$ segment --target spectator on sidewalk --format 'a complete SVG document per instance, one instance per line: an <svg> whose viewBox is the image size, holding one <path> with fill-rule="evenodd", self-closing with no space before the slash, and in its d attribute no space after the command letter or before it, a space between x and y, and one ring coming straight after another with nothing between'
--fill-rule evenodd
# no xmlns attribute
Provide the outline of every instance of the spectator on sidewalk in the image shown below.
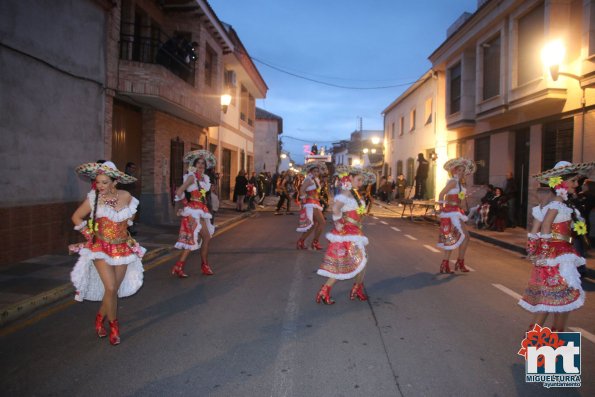
<svg viewBox="0 0 595 397"><path fill-rule="evenodd" d="M270 191L270 195L274 195L279 196L279 192L278 185L280 176L283 177L284 175L284 171L280 174L276 172L272 175L271 180Z"/></svg>
<svg viewBox="0 0 595 397"><path fill-rule="evenodd" d="M396 194L396 198L398 202L399 200L399 205L405 198L406 200L405 194L407 183L405 178L403 174L402 173L397 176L397 179L395 184Z"/></svg>
<svg viewBox="0 0 595 397"><path fill-rule="evenodd" d="M507 199L508 210L507 217L507 225L512 228L516 227L516 205L517 185L512 172L508 172L504 189L504 194Z"/></svg>
<svg viewBox="0 0 595 397"><path fill-rule="evenodd" d="M244 211L243 207L244 199L247 193L247 187L248 181L245 176L246 172L242 168L239 172L235 179L234 194L235 199L236 203L236 211L240 212Z"/></svg>
<svg viewBox="0 0 595 397"><path fill-rule="evenodd" d="M503 232L506 226L506 221L508 213L507 197L503 194L503 189L499 187L494 187L494 195L490 203L490 212L493 216L492 221L492 225L491 229L499 232Z"/></svg>
<svg viewBox="0 0 595 397"><path fill-rule="evenodd" d="M415 192L414 199L421 200L425 199L425 187L429 172L429 163L424 157L423 153L419 153L417 161L419 162L415 178Z"/></svg>
<svg viewBox="0 0 595 397"><path fill-rule="evenodd" d="M392 183L388 181L386 177L382 177L381 179L381 183L379 189L379 198L387 204L390 204L390 200L392 192Z"/></svg>
<svg viewBox="0 0 595 397"><path fill-rule="evenodd" d="M277 191L280 197L276 208L275 215L280 215L282 214L281 210L285 203L286 206L286 214L290 214L292 196L294 192L294 180L292 176L292 171L288 170L281 175L278 179L278 186Z"/></svg>
<svg viewBox="0 0 595 397"><path fill-rule="evenodd" d="M259 207L264 208L264 202L266 195L266 176L264 172L261 172L258 177L256 182L257 196L256 203Z"/></svg>

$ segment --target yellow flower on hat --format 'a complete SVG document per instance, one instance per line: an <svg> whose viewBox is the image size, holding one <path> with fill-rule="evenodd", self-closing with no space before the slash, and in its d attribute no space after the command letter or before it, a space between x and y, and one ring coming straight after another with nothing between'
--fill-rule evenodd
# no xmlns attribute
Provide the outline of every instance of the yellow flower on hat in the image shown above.
<svg viewBox="0 0 595 397"><path fill-rule="evenodd" d="M587 228L585 222L581 221L579 221L574 223L573 229L577 234L578 235L585 235L587 232Z"/></svg>
<svg viewBox="0 0 595 397"><path fill-rule="evenodd" d="M548 181L548 185L550 188L554 188L562 183L563 181L562 177L558 176L554 176L556 177L550 177Z"/></svg>

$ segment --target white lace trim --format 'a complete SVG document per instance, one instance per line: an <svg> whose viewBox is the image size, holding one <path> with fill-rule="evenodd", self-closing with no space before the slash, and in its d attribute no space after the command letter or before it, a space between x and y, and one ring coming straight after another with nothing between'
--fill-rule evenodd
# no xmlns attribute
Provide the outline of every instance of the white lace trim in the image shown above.
<svg viewBox="0 0 595 397"><path fill-rule="evenodd" d="M367 237L362 235L339 235L328 232L330 233L325 234L328 241L336 243L345 242L353 242L359 245L363 246L368 245L369 241Z"/></svg>
<svg viewBox="0 0 595 397"><path fill-rule="evenodd" d="M311 203L305 203L307 204L302 204L303 207L308 208L314 208L318 209L322 211L322 207L320 205Z"/></svg>
<svg viewBox="0 0 595 397"><path fill-rule="evenodd" d="M356 210L358 209L357 201L352 197L346 196L342 194L338 194L340 195L335 196L334 200L340 202L344 204L341 209L342 212L346 212Z"/></svg>
<svg viewBox="0 0 595 397"><path fill-rule="evenodd" d="M134 216L137 212L137 208L139 204L139 200L133 197L132 196L129 205L119 210L115 210L115 209L109 206L103 205L99 205L96 212L95 217L96 219L103 218L107 218L114 222L122 222L128 220ZM96 193L95 190L91 190L87 195L92 211L94 210L95 198Z"/></svg>
<svg viewBox="0 0 595 397"><path fill-rule="evenodd" d="M557 213L553 223L559 223L568 221L572 219L571 215L573 210L563 203L558 201L552 201L546 205L543 209L545 215L549 209L557 210Z"/></svg>
<svg viewBox="0 0 595 397"><path fill-rule="evenodd" d="M191 212L195 213L199 212L200 214L209 215L207 216L202 216L205 220L207 224L207 229L211 238L215 232L215 228L211 221L212 215L206 214L201 210L196 209L192 209L185 207L182 213L183 216L191 216L197 219L197 224L193 232L193 239L195 243L194 245L191 245L180 242L176 242L174 246L176 249L180 249L194 251L200 248L202 244L202 238L199 238L199 234L202 229L202 224L200 221L201 216L196 216L188 214L185 210L193 211Z"/></svg>
<svg viewBox="0 0 595 397"><path fill-rule="evenodd" d="M322 269L318 269L317 274L324 277L327 277L339 280L344 280L353 278L359 274L366 266L367 262L367 255L365 251L365 247L361 243L355 242L355 243L362 251L364 256L363 256L362 260L356 269L352 272L345 274L335 274ZM328 239L328 234L327 237Z"/></svg>
<svg viewBox="0 0 595 397"><path fill-rule="evenodd" d="M461 183L461 188L459 191L459 180L456 178L452 178L446 183L448 183L451 181L455 181L456 185L456 187L452 189L447 192L447 195L459 194L459 192L464 192L465 194L467 190Z"/></svg>
<svg viewBox="0 0 595 397"><path fill-rule="evenodd" d="M87 249L83 249L80 253L80 256L71 273L71 279L76 291L75 300L81 302L84 300L99 301L103 300L104 288L98 273L93 263L94 259L102 259L112 266L128 265L126 274L118 291L118 297L126 297L132 295L138 291L143 284L143 274L144 270L140 259L136 254L121 258L111 258L103 253L94 253ZM147 250L142 248L143 252Z"/></svg>
<svg viewBox="0 0 595 397"><path fill-rule="evenodd" d="M532 305L522 299L521 298L518 302L519 305L530 312L566 312L575 310L583 306L585 301L585 294L582 288L579 292L579 296L577 300L566 305L560 306L553 306L544 304Z"/></svg>
<svg viewBox="0 0 595 397"><path fill-rule="evenodd" d="M543 222L544 216L545 216L545 212L547 212L547 209L543 208L540 206L536 206L532 208L532 217L541 222Z"/></svg>
<svg viewBox="0 0 595 397"><path fill-rule="evenodd" d="M461 221L463 222L467 222L468 218L467 216L457 211L450 212L441 212L439 216L441 218L450 218L453 225L460 233L460 237L458 241L454 244L446 247L443 243L437 243L437 247L441 249L449 251L450 250L454 250L458 248L462 244L466 237L464 231L462 227Z"/></svg>
<svg viewBox="0 0 595 397"><path fill-rule="evenodd" d="M199 186L201 187L199 188L206 190L207 192L210 191L211 185L209 176L203 173L201 181L199 181L197 185L197 183L196 178L194 178L194 182L186 189L186 191L191 192L197 190L198 190ZM187 180L189 176L193 176L194 177L196 175L193 173L188 173L183 176L183 183Z"/></svg>

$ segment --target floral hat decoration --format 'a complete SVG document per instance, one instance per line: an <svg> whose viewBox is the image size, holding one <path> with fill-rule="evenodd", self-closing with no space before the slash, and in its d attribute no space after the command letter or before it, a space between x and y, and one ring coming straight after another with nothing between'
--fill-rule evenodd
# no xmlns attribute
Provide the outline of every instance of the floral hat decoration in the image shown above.
<svg viewBox="0 0 595 397"><path fill-rule="evenodd" d="M464 175L469 175L475 173L477 169L475 162L472 160L460 157L459 158L451 159L446 162L443 167L446 171L450 172L454 169L458 167L464 167Z"/></svg>
<svg viewBox="0 0 595 397"><path fill-rule="evenodd" d="M591 170L595 167L595 162L579 163L574 164L566 161L560 161L551 169L542 172L533 176L537 181L543 184L547 184L551 188L555 190L557 196L561 197L564 201L568 200L568 187L563 177L570 174L577 174L587 176Z"/></svg>
<svg viewBox="0 0 595 397"><path fill-rule="evenodd" d="M99 175L104 174L115 180L119 183L123 184L127 184L134 183L138 179L134 177L123 172L118 170L114 163L110 161L107 161L103 163L85 163L77 167L75 171L78 174L82 176L87 177L93 180Z"/></svg>
<svg viewBox="0 0 595 397"><path fill-rule="evenodd" d="M339 179L340 184L342 190L348 190L352 189L352 185L350 177L349 178L350 174L356 174L354 175L363 174L361 169L344 165L340 165L335 168L335 174Z"/></svg>
<svg viewBox="0 0 595 397"><path fill-rule="evenodd" d="M362 173L364 177L364 185L370 185L375 183L377 179L375 172L369 169L364 169L363 168Z"/></svg>
<svg viewBox="0 0 595 397"><path fill-rule="evenodd" d="M318 162L314 161L306 164L305 167L307 173L311 172L313 169L318 168L320 172L320 174L326 174L328 173L328 169L325 163L323 162Z"/></svg>
<svg viewBox="0 0 595 397"><path fill-rule="evenodd" d="M203 149L191 151L184 155L183 160L185 162L192 166L195 160L199 158L203 158L206 164L206 168L211 169L216 166L216 159L213 153Z"/></svg>

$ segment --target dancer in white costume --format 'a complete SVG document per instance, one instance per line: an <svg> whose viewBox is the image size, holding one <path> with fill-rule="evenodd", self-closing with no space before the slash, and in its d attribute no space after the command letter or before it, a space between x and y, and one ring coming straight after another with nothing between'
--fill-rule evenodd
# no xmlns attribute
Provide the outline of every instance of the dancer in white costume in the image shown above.
<svg viewBox="0 0 595 397"><path fill-rule="evenodd" d="M462 203L465 199L466 189L461 180L467 175L474 173L476 169L475 163L471 160L463 158L458 158L449 160L444 164L444 168L451 176L445 187L439 194L439 201L441 205L441 210L439 215L440 221L440 230L438 247L445 251L442 262L440 266L440 273L452 273L450 266L450 258L452 251L458 248L458 256L454 269L463 272L469 272L464 263L464 258L469 239L469 235L466 229L465 223L468 219L462 208Z"/></svg>
<svg viewBox="0 0 595 397"><path fill-rule="evenodd" d="M136 213L139 201L126 191L116 189L117 183L133 183L136 179L118 170L114 164L108 161L102 164L96 163L87 163L77 167L76 172L93 180L93 189L88 193L86 198L71 217L76 229L85 236L87 242L70 246L71 251L79 253L80 257L71 273L71 279L76 289L75 300L80 301L87 300L103 302L96 316L95 329L100 338L107 336L107 332L104 326L104 320L107 316L110 328L109 340L112 345L120 344L120 331L117 316L117 298L129 296L137 292L143 283L143 268L141 259L146 250L140 246L129 234L128 229Z"/></svg>

